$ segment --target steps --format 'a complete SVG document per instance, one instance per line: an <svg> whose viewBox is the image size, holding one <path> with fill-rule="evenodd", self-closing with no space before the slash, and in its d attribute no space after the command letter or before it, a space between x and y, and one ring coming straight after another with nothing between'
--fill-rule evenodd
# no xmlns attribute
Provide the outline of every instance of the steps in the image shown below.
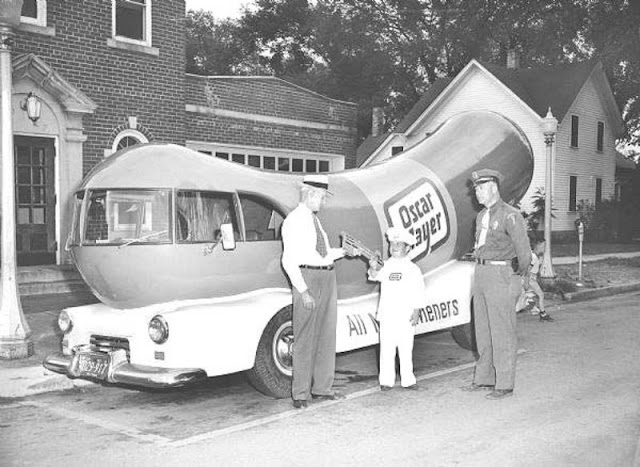
<svg viewBox="0 0 640 467"><path fill-rule="evenodd" d="M90 290L75 267L72 265L39 265L37 266L22 266L17 269L19 291L21 296L27 296L76 292L90 292Z"/></svg>

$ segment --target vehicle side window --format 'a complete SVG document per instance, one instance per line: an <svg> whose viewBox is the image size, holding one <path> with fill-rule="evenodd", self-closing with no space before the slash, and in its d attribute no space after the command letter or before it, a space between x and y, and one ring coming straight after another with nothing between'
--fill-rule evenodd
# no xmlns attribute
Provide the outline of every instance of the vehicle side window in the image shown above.
<svg viewBox="0 0 640 467"><path fill-rule="evenodd" d="M239 194L244 219L246 238L246 242L259 241L273 241L281 239L280 228L284 218L280 211L269 201L259 196L248 194Z"/></svg>
<svg viewBox="0 0 640 467"><path fill-rule="evenodd" d="M179 242L214 242L220 237L220 225L229 223L233 225L234 232L237 238L239 230L232 199L232 194L202 191L178 191L176 198L176 237Z"/></svg>

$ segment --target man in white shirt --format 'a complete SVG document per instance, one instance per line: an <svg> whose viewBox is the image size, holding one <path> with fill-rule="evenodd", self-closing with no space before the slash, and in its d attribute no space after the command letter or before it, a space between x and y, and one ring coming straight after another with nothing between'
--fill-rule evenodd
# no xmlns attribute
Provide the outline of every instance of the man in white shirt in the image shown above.
<svg viewBox="0 0 640 467"><path fill-rule="evenodd" d="M300 189L301 202L285 219L282 226L283 252L282 265L292 284L293 306L293 329L294 333L292 399L294 408L306 408L309 399L335 400L345 398L342 394L335 392L332 388L335 370L337 306L337 291L334 261L342 257L347 253L341 248L331 248L327 236L316 215L324 203L326 195L332 194L328 191L328 176L315 174L304 176Z"/></svg>

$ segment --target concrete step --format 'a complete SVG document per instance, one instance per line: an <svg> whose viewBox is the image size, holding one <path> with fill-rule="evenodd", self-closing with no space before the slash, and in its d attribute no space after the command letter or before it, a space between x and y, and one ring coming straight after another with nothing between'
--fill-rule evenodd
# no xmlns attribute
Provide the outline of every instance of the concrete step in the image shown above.
<svg viewBox="0 0 640 467"><path fill-rule="evenodd" d="M19 289L21 296L26 296L50 294L58 294L74 292L89 292L90 290L75 267L72 265L40 265L36 266L21 266L17 268L17 278Z"/></svg>

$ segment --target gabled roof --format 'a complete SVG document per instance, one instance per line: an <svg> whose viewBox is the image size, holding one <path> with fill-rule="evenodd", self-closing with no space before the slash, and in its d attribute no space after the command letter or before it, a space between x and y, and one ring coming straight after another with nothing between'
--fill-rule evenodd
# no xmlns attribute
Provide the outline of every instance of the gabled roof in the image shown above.
<svg viewBox="0 0 640 467"><path fill-rule="evenodd" d="M513 69L488 63L473 60L454 78L442 78L433 83L405 117L401 121L393 133L389 133L372 141L368 137L358 150L358 162L361 163L367 160L384 141L393 134L401 134L407 132L425 113L437 99L446 99L446 95L463 81L462 76L474 68L488 73L506 87L536 114L541 118L545 117L550 106L557 121L562 122L587 80L591 77L598 91L602 94L605 110L611 121L611 127L616 136L621 134L623 124L620 112L615 101L601 63L595 60L568 64ZM376 140L378 145L372 145Z"/></svg>
<svg viewBox="0 0 640 467"><path fill-rule="evenodd" d="M555 117L561 122L587 80L597 66L599 62L592 60L587 62L519 69L512 69L488 63L479 62L541 117L545 116L550 106Z"/></svg>

